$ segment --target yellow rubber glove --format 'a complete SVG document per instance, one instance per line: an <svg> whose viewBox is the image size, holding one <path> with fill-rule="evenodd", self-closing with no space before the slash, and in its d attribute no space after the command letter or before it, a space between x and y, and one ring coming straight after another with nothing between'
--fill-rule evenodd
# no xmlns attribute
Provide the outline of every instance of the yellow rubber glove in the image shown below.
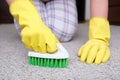
<svg viewBox="0 0 120 80"><path fill-rule="evenodd" d="M97 17L90 19L90 23L88 24L90 24L89 31L89 39L86 43L86 44L81 47L78 52L78 56L80 57L80 61L83 62L85 62L89 64L93 63L98 64L103 63L101 62L106 62L110 57L110 51L108 47L109 45L110 33L109 22L105 19Z"/></svg>
<svg viewBox="0 0 120 80"><path fill-rule="evenodd" d="M27 48L32 49L37 52L41 52L43 53L47 52L51 53L56 51L57 50L56 43L59 43L58 39L55 36L49 28L45 25L37 11L33 4L31 0L14 0L14 1L10 6L10 11L13 16L19 23L22 30L21 33L22 42L24 43Z"/></svg>

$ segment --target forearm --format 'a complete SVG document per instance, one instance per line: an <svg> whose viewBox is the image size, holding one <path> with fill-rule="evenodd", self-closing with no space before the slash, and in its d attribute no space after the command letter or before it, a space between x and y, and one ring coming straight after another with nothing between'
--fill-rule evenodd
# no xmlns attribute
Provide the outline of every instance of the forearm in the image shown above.
<svg viewBox="0 0 120 80"><path fill-rule="evenodd" d="M102 17L107 19L108 15L108 0L90 0L91 2L90 1L91 4L90 9L91 13L90 11L91 15L91 19L93 17Z"/></svg>
<svg viewBox="0 0 120 80"><path fill-rule="evenodd" d="M15 0L6 0L6 1L9 5Z"/></svg>

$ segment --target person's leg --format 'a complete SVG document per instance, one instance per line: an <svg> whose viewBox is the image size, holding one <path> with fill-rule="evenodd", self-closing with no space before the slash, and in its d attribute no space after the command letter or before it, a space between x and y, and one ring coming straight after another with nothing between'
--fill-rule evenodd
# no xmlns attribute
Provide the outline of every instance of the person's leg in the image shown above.
<svg viewBox="0 0 120 80"><path fill-rule="evenodd" d="M59 40L62 41L62 42L71 40L76 30L78 22L77 19L78 19L77 16L76 4L75 0L52 0L54 1L49 1L46 5L47 11L48 21L48 25Z"/></svg>
<svg viewBox="0 0 120 80"><path fill-rule="evenodd" d="M34 4L40 15L44 23L47 25L47 21L46 8L44 3L40 0L32 0ZM21 29L17 21L14 19L14 22L15 26L19 33L21 32Z"/></svg>

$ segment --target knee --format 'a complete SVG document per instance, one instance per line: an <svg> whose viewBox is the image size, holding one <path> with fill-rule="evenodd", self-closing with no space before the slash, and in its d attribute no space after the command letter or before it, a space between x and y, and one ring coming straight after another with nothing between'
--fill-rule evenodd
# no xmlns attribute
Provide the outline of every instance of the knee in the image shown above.
<svg viewBox="0 0 120 80"><path fill-rule="evenodd" d="M69 29L57 30L53 30L53 32L59 40L61 42L65 42L70 41L73 37L76 31L76 28L78 27L75 27L71 29L67 28Z"/></svg>

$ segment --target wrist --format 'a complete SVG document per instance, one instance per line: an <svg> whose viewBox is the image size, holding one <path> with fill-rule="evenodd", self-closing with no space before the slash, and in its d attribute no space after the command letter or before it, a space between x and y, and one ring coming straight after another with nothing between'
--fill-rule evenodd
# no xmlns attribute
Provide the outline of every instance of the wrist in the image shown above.
<svg viewBox="0 0 120 80"><path fill-rule="evenodd" d="M108 20L104 18L100 17L94 17L90 19L89 26L89 38L90 40L93 39L104 41L107 45L109 45L110 33L110 26Z"/></svg>

